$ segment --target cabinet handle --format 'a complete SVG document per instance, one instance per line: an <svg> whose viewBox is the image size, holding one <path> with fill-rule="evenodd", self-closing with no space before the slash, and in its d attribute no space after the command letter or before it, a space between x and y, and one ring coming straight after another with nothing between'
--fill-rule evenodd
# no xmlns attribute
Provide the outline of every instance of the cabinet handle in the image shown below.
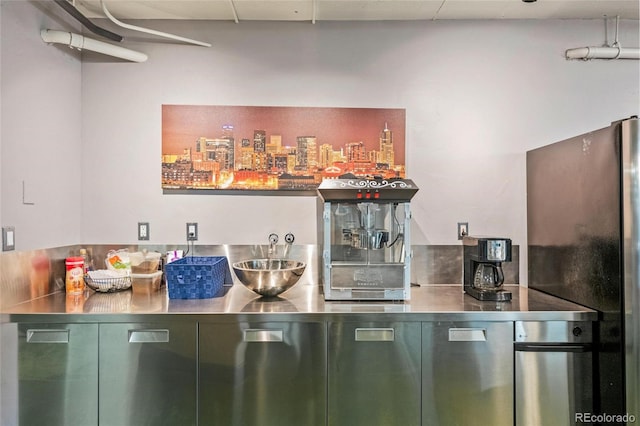
<svg viewBox="0 0 640 426"><path fill-rule="evenodd" d="M355 341L382 341L393 342L395 338L393 328L355 328Z"/></svg>
<svg viewBox="0 0 640 426"><path fill-rule="evenodd" d="M129 330L129 334L128 339L129 343L165 343L169 342L169 330L165 329L150 329L148 330Z"/></svg>
<svg viewBox="0 0 640 426"><path fill-rule="evenodd" d="M530 352L566 352L583 353L592 351L592 343L527 343L515 342L514 347L515 351Z"/></svg>
<svg viewBox="0 0 640 426"><path fill-rule="evenodd" d="M26 333L26 343L60 343L69 344L69 330L65 329L28 329Z"/></svg>
<svg viewBox="0 0 640 426"><path fill-rule="evenodd" d="M486 329L478 328L449 328L449 342L482 342L487 340L486 335Z"/></svg>
<svg viewBox="0 0 640 426"><path fill-rule="evenodd" d="M243 335L243 342L283 342L284 338L283 330L257 329L245 329Z"/></svg>

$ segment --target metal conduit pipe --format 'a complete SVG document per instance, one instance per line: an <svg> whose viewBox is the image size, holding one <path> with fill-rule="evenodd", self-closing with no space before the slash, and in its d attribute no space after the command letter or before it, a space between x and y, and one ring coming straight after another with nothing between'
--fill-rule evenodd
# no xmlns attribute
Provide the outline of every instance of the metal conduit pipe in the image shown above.
<svg viewBox="0 0 640 426"><path fill-rule="evenodd" d="M81 35L69 32L55 30L43 29L41 32L41 37L45 43L58 43L67 45L67 46L81 50L88 50L134 62L145 62L148 58L146 54L85 37Z"/></svg>
<svg viewBox="0 0 640 426"><path fill-rule="evenodd" d="M96 25L87 18L77 9L70 3L66 0L54 0L56 4L60 6L93 33L117 42L122 42L123 37L110 31L100 27Z"/></svg>
<svg viewBox="0 0 640 426"><path fill-rule="evenodd" d="M233 0L229 0L229 4L233 14L234 20L236 24L239 23L239 19L237 13Z"/></svg>
<svg viewBox="0 0 640 426"><path fill-rule="evenodd" d="M584 47L571 49L566 51L566 59L581 59L585 60L592 59L640 59L640 48L603 47Z"/></svg>
<svg viewBox="0 0 640 426"><path fill-rule="evenodd" d="M100 0L104 14L109 19L114 23L119 26L128 29L141 32L171 39L201 46L206 47L211 47L211 43L204 42L180 36L151 29L146 28L124 23L120 21L111 14L107 8L103 0Z"/></svg>
<svg viewBox="0 0 640 426"><path fill-rule="evenodd" d="M636 48L622 48L618 40L619 28L619 16L616 17L615 41L611 46L606 41L604 46L598 47L588 47L576 48L567 50L565 54L567 59L580 59L584 60L595 59L605 59L609 60L620 59L640 59L640 49ZM608 35L607 24L608 20L605 16L604 22L605 26L605 35Z"/></svg>

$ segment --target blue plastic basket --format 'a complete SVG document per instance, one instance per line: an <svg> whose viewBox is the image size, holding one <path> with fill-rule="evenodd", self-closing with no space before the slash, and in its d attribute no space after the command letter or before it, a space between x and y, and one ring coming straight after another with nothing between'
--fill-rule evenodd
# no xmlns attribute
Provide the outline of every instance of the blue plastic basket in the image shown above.
<svg viewBox="0 0 640 426"><path fill-rule="evenodd" d="M195 299L212 298L223 294L222 290L224 285L233 283L226 257L207 257L189 256L164 265L167 282L168 294L170 299Z"/></svg>

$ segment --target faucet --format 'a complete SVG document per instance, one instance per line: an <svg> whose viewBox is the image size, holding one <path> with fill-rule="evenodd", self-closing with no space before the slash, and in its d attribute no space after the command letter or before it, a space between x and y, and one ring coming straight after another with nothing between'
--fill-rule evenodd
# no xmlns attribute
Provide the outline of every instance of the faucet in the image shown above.
<svg viewBox="0 0 640 426"><path fill-rule="evenodd" d="M284 248L283 254L283 258L286 259L288 258L288 254L295 239L294 235L291 233L287 233L284 238L286 244Z"/></svg>
<svg viewBox="0 0 640 426"><path fill-rule="evenodd" d="M270 260L276 252L277 245L279 238L277 234L273 233L271 233L268 238L269 242L268 257Z"/></svg>
<svg viewBox="0 0 640 426"><path fill-rule="evenodd" d="M269 259L277 257L277 245L279 238L277 234L271 233L268 238L269 242L268 257ZM284 238L286 244L283 250L283 258L287 260L288 254L295 239L295 236L291 233L287 233Z"/></svg>

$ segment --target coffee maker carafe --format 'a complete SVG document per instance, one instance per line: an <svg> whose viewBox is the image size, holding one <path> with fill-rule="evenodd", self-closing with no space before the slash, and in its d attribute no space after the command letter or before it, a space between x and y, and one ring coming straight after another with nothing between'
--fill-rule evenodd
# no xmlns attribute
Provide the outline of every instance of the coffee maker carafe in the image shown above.
<svg viewBox="0 0 640 426"><path fill-rule="evenodd" d="M464 292L479 300L496 301L510 301L513 295L503 289L504 275L501 262L511 261L511 253L512 249L511 240L506 238L464 236L463 241L464 274L463 278Z"/></svg>

